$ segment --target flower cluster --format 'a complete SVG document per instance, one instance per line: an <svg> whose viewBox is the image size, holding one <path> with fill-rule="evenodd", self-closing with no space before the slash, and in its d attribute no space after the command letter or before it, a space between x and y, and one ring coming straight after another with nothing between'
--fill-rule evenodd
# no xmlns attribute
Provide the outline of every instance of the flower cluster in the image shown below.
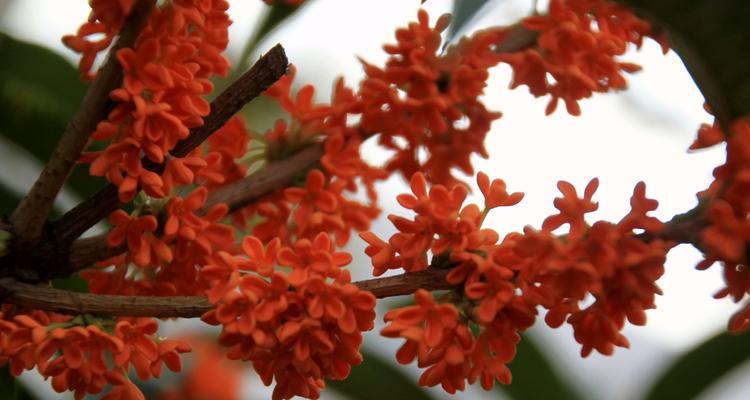
<svg viewBox="0 0 750 400"><path fill-rule="evenodd" d="M386 243L369 232L362 233L376 275L393 268L411 271L433 268L450 268L446 278L456 289L437 298L422 290L416 293L416 305L390 311L384 318L388 323L382 335L407 339L396 356L399 362L408 363L417 358L420 367L427 367L420 380L420 384L432 386L440 383L450 394L477 380L488 390L495 380L509 384L511 376L506 365L513 359L520 332L534 324L538 305L547 309L546 322L554 328L567 321L572 327L585 357L593 350L609 355L615 346L627 346L627 340L619 333L626 320L638 325L645 324L645 310L653 308L655 295L661 293L655 282L662 274L666 253L673 245L656 238L663 224L646 213L656 208L656 202L645 197L645 184L638 183L631 199L632 211L616 224L602 221L587 225L584 215L598 208L592 199L598 183L595 179L587 186L583 198L579 198L574 188L568 182L560 182L561 197L554 202L559 213L547 218L539 231L528 227L521 233L510 233L500 243L496 231L481 227L485 215L492 208L517 204L523 196L519 193L508 194L503 180L491 180L480 172L478 184L485 198L484 211L472 203L461 208L466 192L461 185L450 190L437 184L427 192L425 178L417 173L412 179L412 195L399 195L399 203L417 214L413 220L391 215L390 219L399 231ZM568 233L559 236L552 233L566 223L569 227ZM652 236L647 242L634 231L642 231ZM428 251L433 253L431 264L427 263ZM582 306L592 296L593 304Z"/></svg>
<svg viewBox="0 0 750 400"><path fill-rule="evenodd" d="M208 284L201 281L198 272L201 267L209 262L210 257L217 251L237 252L233 227L220 222L227 213L226 205L218 204L204 210L208 192L205 187L199 187L184 198L177 196L171 198L163 208L166 219L157 235L158 222L154 215L131 215L121 210L116 211L109 217L114 227L108 235L108 243L112 246L125 245L129 251L99 264L105 269L84 271L80 274L89 281L89 289L95 293L155 295L196 295L204 292Z"/></svg>
<svg viewBox="0 0 750 400"><path fill-rule="evenodd" d="M500 113L489 111L479 99L489 75L488 69L498 63L498 57L490 50L498 37L489 32L481 32L448 49L445 54L441 54L441 32L449 25L450 17L444 14L431 28L426 11L420 9L418 21L396 31L397 44L383 46L390 56L383 69L363 61L366 75L360 90L363 105L361 125L365 132L379 132L379 144L396 153L387 161L386 168L390 171L400 171L406 178L421 170L430 182L451 185L457 182L450 169L456 168L467 174L474 174L469 158L473 153L488 158L483 142L492 121L500 117ZM428 156L424 162L420 161L418 154L426 149Z"/></svg>
<svg viewBox="0 0 750 400"><path fill-rule="evenodd" d="M95 140L105 140L110 142L105 150L87 154L82 160L91 163L90 171L92 175L105 177L119 188L119 199L124 203L133 199L139 187L152 197L164 197L170 194L174 183L191 184L196 171L208 166L207 160L202 160L199 153L190 156L185 160L174 160L168 153L178 142L188 136L190 128L199 126L210 110L209 103L202 97L214 89L209 77L227 74L229 65L222 53L227 44L227 30L230 23L226 11L228 4L223 0L202 1L192 0L177 0L166 4L153 12L134 47L118 50L117 57L124 70L123 87L112 92L110 97L118 103L106 120L100 123L92 136ZM140 160L142 156L156 164L168 164L163 177L145 167ZM178 166L169 163L183 164Z"/></svg>
<svg viewBox="0 0 750 400"><path fill-rule="evenodd" d="M209 300L217 306L201 318L211 325L223 325L219 343L230 348L228 358L251 361L266 386L275 380L273 399L287 399L297 395L316 399L326 379L344 379L349 373L351 366L363 361L358 349L362 341L362 332L373 328L375 298L371 293L361 290L351 283L349 273L342 268L352 260L348 253L336 252L327 234L321 232L314 240L300 239L291 247L279 247L280 240L273 241L265 250L260 240L251 236L245 238L242 247L247 258L218 253L213 262L201 271L205 276L218 282L209 294ZM289 273L274 270L275 263L292 269Z"/></svg>
<svg viewBox="0 0 750 400"><path fill-rule="evenodd" d="M715 169L713 174L715 179L707 190L698 195L705 207L705 220L707 226L701 231L700 246L704 253L705 259L699 263L698 268L706 269L718 261L722 264L726 287L716 294L716 298L729 297L736 302L742 301L750 291L750 272L748 272L748 247L750 243L750 203L747 199L750 192L750 119L738 119L730 126L729 133L724 134L718 125L702 127L691 149L705 148L726 141L726 162ZM729 326L732 331L742 331L750 327L750 303L733 316Z"/></svg>
<svg viewBox="0 0 750 400"><path fill-rule="evenodd" d="M115 321L87 321L85 317L73 318L39 311L17 312L6 307L0 313L0 341L4 344L0 350L0 364L9 364L11 373L17 375L36 366L41 375L52 380L52 386L57 392L74 391L76 399L81 399L87 394L96 394L102 392L108 384L112 386L105 399L143 399L141 392L129 379L128 374L131 366L140 379L161 376L163 364L173 371L181 370L179 354L190 351L190 346L185 342L158 338L156 334L158 326L155 320L147 318L122 318Z"/></svg>
<svg viewBox="0 0 750 400"><path fill-rule="evenodd" d="M292 67L290 73L268 89L265 95L275 100L290 117L291 123L281 119L263 135L266 162L272 162L313 144L322 142L324 153L321 159L322 169L309 171L303 185L274 192L234 214L234 222L244 227L250 219L258 221L252 228L252 234L266 242L278 237L286 244L292 244L295 240L305 238L312 240L319 232L326 232L335 237L337 245L342 246L349 241L351 229L362 230L368 229L372 220L381 213L375 204L377 197L373 183L388 176L383 170L370 165L363 160L360 153L360 147L364 139L358 126L350 121L359 114L361 107L359 96L339 79L336 83L330 104L317 104L313 102L315 88L311 85L304 85L293 96L291 88L296 70ZM369 202L365 203L351 198L357 191L360 182L365 188Z"/></svg>
<svg viewBox="0 0 750 400"><path fill-rule="evenodd" d="M539 231L530 227L502 238L482 224L491 209L519 204L524 194L507 192L505 183L478 173L477 182L485 203L464 205L468 192L453 171L474 174L471 155L489 156L483 143L492 122L501 116L480 101L491 69L503 61L514 68L514 85L527 84L535 96L551 95L549 113L562 98L571 114L579 114L578 99L626 86L622 74L638 68L617 60L629 43L639 45L651 28L624 8L602 0L552 0L549 14L526 18L523 27L539 34L534 47L501 55L497 45L512 33L513 27L487 29L443 48L440 35L450 22L445 15L431 26L426 11L419 11L418 21L396 31L396 43L383 47L390 57L382 68L363 61L365 77L356 90L337 80L329 103L316 103L312 84L293 92L294 68L264 93L289 115L266 132L252 135L241 118L233 118L203 144L182 158L169 153L211 111L205 97L213 88L210 78L228 73L229 64L222 54L227 44L226 0L175 0L158 4L133 48L116 53L124 72L123 85L110 94L117 105L91 136L108 144L105 149L83 155L91 173L117 185L120 202L136 201L132 211L118 210L110 215L109 246L128 250L100 264L101 268L82 272L91 292L132 295L205 295L214 308L201 317L208 324L221 326L220 344L228 348L228 358L250 361L265 384L275 381L274 400L302 396L317 399L326 379L343 379L361 359L362 332L373 328L375 296L352 283L346 267L352 256L336 250L349 242L351 230L366 231L378 213L375 183L395 172L411 178L411 193L398 196L399 203L416 214L412 219L391 215L390 219L398 230L386 243L370 232L362 232L376 276L395 269L411 272L447 268L446 281L456 289L436 296L422 289L416 292L416 305L389 311L382 335L406 339L396 358L403 364L415 360L426 369L419 382L430 387L439 384L452 393L478 381L488 390L495 382L510 383L508 364L514 357L520 334L535 322L539 307L547 309L546 322L553 327L569 322L585 356L593 350L608 354L628 341L619 333L626 320L641 325L659 290L654 281L662 274L665 255L671 244L657 239L662 223L646 215L657 203L645 197L645 185L637 185L631 201L632 211L617 224L601 221L589 226L584 217L597 208L592 199L598 181L589 183L582 199L566 181L558 184L563 196L554 201L559 213L546 219ZM179 370L179 353L189 350L179 342L155 340L156 322L149 319L121 319L105 324L35 312L2 317L0 326L0 362L9 361L15 374L37 365L57 390L72 389L79 396L113 385L108 398L142 398L127 376L130 365L142 379L160 375L162 363ZM259 163L269 167L312 145L324 149L319 166L300 172L287 187L272 192L239 210L211 199L215 190L241 179ZM88 75L97 53L107 47L120 29L134 1L93 1L90 21L64 42L82 54L81 72ZM371 136L393 154L380 169L362 159L361 144ZM303 1L287 0L273 3L293 7ZM240 242L236 237L239 228L250 234ZM366 201L354 199L363 187ZM95 43L91 37L102 32L105 38ZM568 233L553 233L568 224ZM706 144L717 139L706 133ZM108 353L113 363L102 362Z"/></svg>
<svg viewBox="0 0 750 400"><path fill-rule="evenodd" d="M653 34L649 23L637 17L625 6L605 0L551 0L548 14L528 17L522 21L523 27L538 32L537 45L525 51L502 55L502 60L511 65L514 71L512 87L527 85L531 94L537 97L551 95L546 111L548 115L555 111L559 99L564 101L568 112L572 115L580 115L579 100L589 97L595 92L623 89L627 86L622 72L632 73L640 69L638 65L619 61L618 57L625 53L630 43L640 47L644 37ZM657 40L664 41L659 36Z"/></svg>

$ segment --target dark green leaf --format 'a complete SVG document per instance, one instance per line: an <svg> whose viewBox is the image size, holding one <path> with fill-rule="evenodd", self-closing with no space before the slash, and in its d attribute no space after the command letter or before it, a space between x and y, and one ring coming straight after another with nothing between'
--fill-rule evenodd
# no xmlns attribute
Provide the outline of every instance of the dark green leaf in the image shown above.
<svg viewBox="0 0 750 400"><path fill-rule="evenodd" d="M27 149L40 160L47 160L69 119L76 110L85 92L85 86L80 82L78 72L68 62L58 55L44 48L19 41L5 34L0 34L0 106L0 133Z"/></svg>
<svg viewBox="0 0 750 400"><path fill-rule="evenodd" d="M77 70L60 56L47 49L17 40L0 32L0 134L28 151L38 159L43 161L48 159L71 117L76 111L85 92L85 86L80 81ZM102 185L101 180L88 176L84 168L77 168L69 180L72 187L82 195L89 194Z"/></svg>
<svg viewBox="0 0 750 400"><path fill-rule="evenodd" d="M0 368L0 394L2 395L1 399L16 400L34 400L35 398L10 372L8 365Z"/></svg>
<svg viewBox="0 0 750 400"><path fill-rule="evenodd" d="M75 292L84 293L88 293L88 282L82 278L77 274L76 274L67 278L57 279L52 280L52 286L57 289L61 289Z"/></svg>
<svg viewBox="0 0 750 400"><path fill-rule="evenodd" d="M327 386L354 400L378 400L389 399L428 400L433 398L419 387L413 379L406 376L400 369L395 360L384 360L370 352L362 351L364 362L353 368L349 376L344 381L327 381Z"/></svg>
<svg viewBox="0 0 750 400"><path fill-rule="evenodd" d="M538 346L529 335L524 335L518 345L516 356L509 367L513 375L512 383L508 385L501 385L496 383L496 387L512 399L523 400L545 399L568 400L580 399L581 397L569 384L564 377L560 376L550 364Z"/></svg>
<svg viewBox="0 0 750 400"><path fill-rule="evenodd" d="M670 44L679 55L704 96L713 113L721 122L726 124L735 118L750 115L750 31L750 26L747 22L747 18L750 13L750 3L746 0L616 0L632 7L640 14L658 23L657 30L666 28Z"/></svg>
<svg viewBox="0 0 750 400"><path fill-rule="evenodd" d="M0 219L9 216L12 211L18 203L20 201L20 197L6 188L0 184Z"/></svg>
<svg viewBox="0 0 750 400"><path fill-rule="evenodd" d="M455 0L452 14L453 16L451 25L449 26L448 35L446 39L446 43L449 43L455 40L456 34L467 24L471 21L471 20L488 1L489 0Z"/></svg>
<svg viewBox="0 0 750 400"><path fill-rule="evenodd" d="M650 400L665 399L690 399L695 398L706 389L737 366L750 359L750 331L739 335L724 333L713 337L677 359L656 382L649 393L645 398Z"/></svg>

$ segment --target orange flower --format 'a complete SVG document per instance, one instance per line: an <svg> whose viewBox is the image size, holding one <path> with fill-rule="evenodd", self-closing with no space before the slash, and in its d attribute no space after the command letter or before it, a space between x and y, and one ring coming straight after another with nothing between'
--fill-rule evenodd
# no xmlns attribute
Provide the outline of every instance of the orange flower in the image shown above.
<svg viewBox="0 0 750 400"><path fill-rule="evenodd" d="M168 262L172 261L172 253L169 247L163 242L154 236L153 233L157 227L157 222L155 217L151 215L146 215L141 217L131 216L121 210L117 210L110 215L110 221L114 226L106 238L109 245L114 247L118 246L127 240L128 250L128 258L140 266L145 266L151 263Z"/></svg>
<svg viewBox="0 0 750 400"><path fill-rule="evenodd" d="M540 32L536 46L521 52L503 54L499 57L513 68L513 80L511 87L527 85L532 95L537 97L547 95L551 96L545 113L550 114L556 109L559 98L564 101L569 115L580 115L579 100L590 97L595 92L624 89L627 85L622 72L632 73L641 69L638 65L618 61L618 57L626 53L628 42L640 47L644 37L651 35L658 41L663 40L652 32L649 23L637 17L627 7L605 0L551 0L547 15L537 15L525 18L522 23L525 28Z"/></svg>
<svg viewBox="0 0 750 400"><path fill-rule="evenodd" d="M492 121L499 118L501 114L488 111L479 99L489 75L487 70L498 63L497 57L490 56L495 36L486 32L478 33L469 40L463 41L441 53L441 32L447 27L450 20L449 15L441 16L431 28L427 12L419 10L418 21L396 31L397 44L383 46L390 57L383 68L363 62L366 75L359 90L362 104L361 129L366 132L379 133L379 144L396 153L387 161L386 168L389 172L397 171L408 178L421 170L430 182L451 186L458 182L451 168L458 168L468 174L473 174L470 158L472 154L488 157L483 142ZM427 156L424 162L416 155L423 151Z"/></svg>
<svg viewBox="0 0 750 400"><path fill-rule="evenodd" d="M566 223L570 225L570 235L577 238L581 236L585 230L586 226L584 215L598 209L597 203L592 202L591 199L598 186L598 179L594 177L587 185L584 191L584 198L578 199L575 189L570 183L563 181L558 181L558 187L563 197L556 198L554 202L555 207L559 210L558 214L548 217L544 222L542 228L551 232Z"/></svg>

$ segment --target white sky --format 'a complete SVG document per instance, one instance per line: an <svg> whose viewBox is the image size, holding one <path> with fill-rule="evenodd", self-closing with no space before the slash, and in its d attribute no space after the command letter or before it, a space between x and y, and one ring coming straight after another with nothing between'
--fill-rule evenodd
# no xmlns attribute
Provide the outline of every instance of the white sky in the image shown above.
<svg viewBox="0 0 750 400"><path fill-rule="evenodd" d="M552 199L557 196L556 181L563 178L581 188L595 175L602 181L596 197L600 205L596 218L618 220L626 211L633 186L640 180L646 181L648 195L661 201L657 216L666 219L695 205L695 193L708 185L712 168L723 160L721 149L688 155L686 151L699 124L710 120L702 108L702 97L674 53L663 56L657 46L648 42L641 52L628 57L644 66L644 70L630 78L630 89L623 93L603 95L582 103L582 117L572 118L561 112L544 118L545 99L533 99L524 88L508 91L508 68L497 68L492 75L485 100L490 108L502 111L505 116L494 124L487 145L492 159L477 161L476 166L493 176L505 179L510 189L527 193L522 205L491 214L488 224L502 233L522 228L526 224L537 226L552 212ZM699 253L683 246L671 252L665 277L659 281L665 295L657 300L658 309L650 312L647 327L627 327L626 334L631 341L631 350L618 349L613 357L592 356L582 361L570 330L535 327L533 331L555 356L555 362L580 381L595 399L629 399L638 394L638 388L675 355L723 329L736 306L727 301L712 300L711 296L722 284L717 266L705 273L693 270ZM311 2L287 25L273 34L259 49L266 49L277 41L283 43L301 81L317 83L321 102L325 100L335 77L343 74L351 86L363 75L355 55L377 64L386 58L379 46L393 40L393 29L415 18L419 0L352 1L348 0L320 0ZM87 15L87 3L82 0L16 0L0 17L0 28L18 37L52 48L74 61L75 56L60 45L60 35L74 32ZM232 19L230 57L236 57L264 5L260 0L230 0ZM480 27L511 21L530 9L530 0L495 1L474 22ZM369 277L369 263L361 252L361 243L351 245L357 262L353 265L355 278ZM393 354L401 342L368 334L368 344L385 354ZM741 399L748 393L742 386L730 385L725 391L706 394L705 399ZM433 19L452 8L451 0L429 0L425 4ZM402 181L393 178L383 185L383 194L407 191ZM264 398L271 391L258 391L259 382L249 383L248 398ZM394 200L383 197L384 214L401 212ZM394 231L384 218L373 227L384 237ZM742 382L748 368L735 375L736 382ZM483 394L472 392L461 398L477 398ZM375 162L383 154L368 151Z"/></svg>

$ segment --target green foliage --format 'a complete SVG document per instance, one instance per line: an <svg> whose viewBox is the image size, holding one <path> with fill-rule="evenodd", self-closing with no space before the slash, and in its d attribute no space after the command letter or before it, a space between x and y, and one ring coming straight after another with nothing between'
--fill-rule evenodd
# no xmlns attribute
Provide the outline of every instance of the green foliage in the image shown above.
<svg viewBox="0 0 750 400"><path fill-rule="evenodd" d="M736 367L750 358L750 331L739 335L728 333L722 333L706 341L677 359L656 382L645 399L650 400L673 399L691 399L696 397Z"/></svg>
<svg viewBox="0 0 750 400"><path fill-rule="evenodd" d="M76 69L62 57L47 49L17 40L0 32L0 135L20 146L41 161L48 159L62 134L68 122L77 110L85 91L85 85L81 83ZM85 168L77 168L68 183L81 194L88 194L101 187L101 180L89 176Z"/></svg>
<svg viewBox="0 0 750 400"><path fill-rule="evenodd" d="M544 355L543 350L538 346L530 335L524 335L518 345L516 356L509 366L514 376L510 385L503 385L495 384L497 388L511 398L518 400L550 399L561 400L576 400L582 398L564 377L560 376Z"/></svg>
<svg viewBox="0 0 750 400"><path fill-rule="evenodd" d="M0 390L1 398L7 400L34 400L35 398L10 372L8 365L0 368Z"/></svg>
<svg viewBox="0 0 750 400"><path fill-rule="evenodd" d="M350 375L344 381L328 381L326 385L353 400L372 400L395 399L422 400L431 400L431 396L417 385L414 379L404 375L390 355L387 361L372 353L362 350L364 362L353 368Z"/></svg>
<svg viewBox="0 0 750 400"><path fill-rule="evenodd" d="M446 38L446 43L452 42L457 39L457 35L465 25L469 23L471 20L488 1L489 0L455 0L452 15L452 22L448 29L448 35Z"/></svg>
<svg viewBox="0 0 750 400"><path fill-rule="evenodd" d="M20 197L15 194L4 187L0 183L0 219L9 215L20 199Z"/></svg>

